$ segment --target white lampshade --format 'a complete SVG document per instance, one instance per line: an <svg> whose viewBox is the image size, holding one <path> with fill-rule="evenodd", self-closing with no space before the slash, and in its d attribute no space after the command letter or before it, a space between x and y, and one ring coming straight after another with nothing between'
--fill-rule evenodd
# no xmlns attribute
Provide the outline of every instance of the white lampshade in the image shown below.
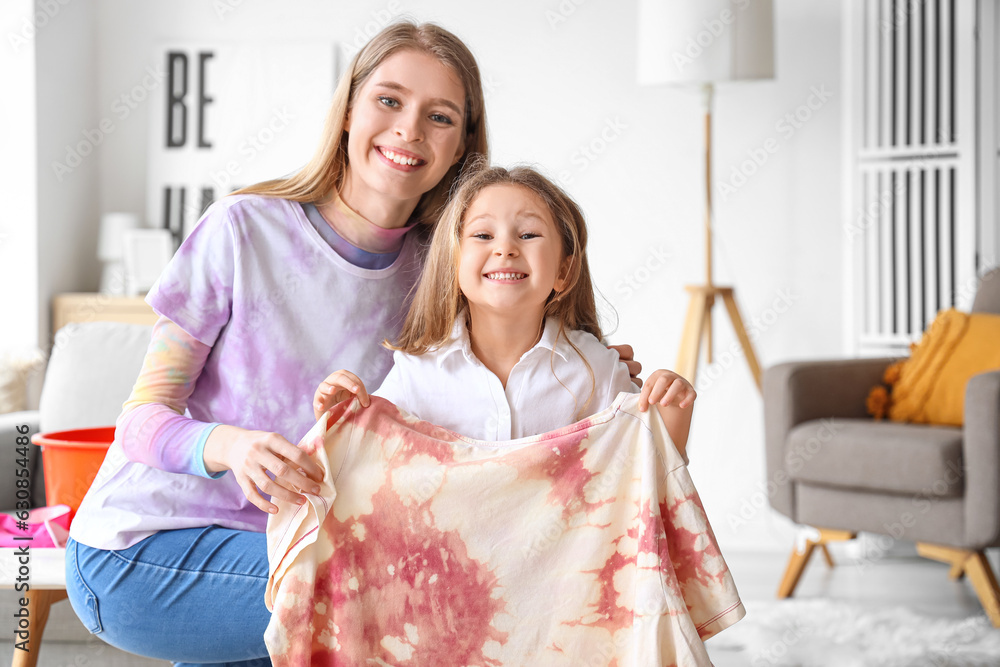
<svg viewBox="0 0 1000 667"><path fill-rule="evenodd" d="M140 227L138 216L130 213L113 212L104 214L101 218L98 253L99 260L105 262L122 260L124 247L123 243L126 230Z"/></svg>
<svg viewBox="0 0 1000 667"><path fill-rule="evenodd" d="M643 85L691 83L708 83L746 79L768 79L774 77L773 12L772 0L639 0L638 53L638 82Z"/></svg>

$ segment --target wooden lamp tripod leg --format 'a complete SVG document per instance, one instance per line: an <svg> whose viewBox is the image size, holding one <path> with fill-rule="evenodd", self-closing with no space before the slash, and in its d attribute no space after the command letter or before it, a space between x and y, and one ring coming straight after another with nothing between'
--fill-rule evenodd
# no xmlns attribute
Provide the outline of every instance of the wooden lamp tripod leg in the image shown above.
<svg viewBox="0 0 1000 667"><path fill-rule="evenodd" d="M760 367L751 342L744 326L742 318L734 297L732 289L728 289L723 294L724 302L728 312L736 334L743 349L744 354L758 388L762 393L762 376Z"/></svg>
<svg viewBox="0 0 1000 667"><path fill-rule="evenodd" d="M705 320L709 313L704 293L697 288L688 287L690 297L676 368L676 372L693 384L695 383L701 341L703 336L703 328Z"/></svg>
<svg viewBox="0 0 1000 667"><path fill-rule="evenodd" d="M690 297L675 371L690 382L695 384L702 337L707 342L706 355L707 363L711 364L713 355L713 335L711 313L716 296L722 296L734 328L757 386L762 391L761 370L734 297L732 288L718 287L713 284L712 257L712 109L714 90L712 83L705 83L703 88L705 111L704 123L705 139L705 252L706 282L704 286L687 286Z"/></svg>

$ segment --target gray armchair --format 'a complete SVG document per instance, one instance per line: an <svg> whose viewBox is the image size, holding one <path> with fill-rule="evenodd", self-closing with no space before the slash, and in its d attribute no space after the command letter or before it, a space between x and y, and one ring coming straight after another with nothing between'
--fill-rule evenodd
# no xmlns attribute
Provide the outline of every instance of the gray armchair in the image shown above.
<svg viewBox="0 0 1000 667"><path fill-rule="evenodd" d="M813 551L819 547L832 565L826 546L830 541L852 539L862 531L888 536L891 540L915 542L920 555L952 564L950 575L954 580L967 574L992 624L1000 628L1000 588L983 550L1000 545L1000 370L980 374L970 379L965 392L965 422L963 428L875 421L866 414L865 398L893 359L846 360L784 363L766 370L763 381L767 475L771 507L798 523L818 528L819 535L806 541L804 548L793 550L777 596L791 596ZM973 305L973 312L1000 313L1000 268L983 277Z"/></svg>

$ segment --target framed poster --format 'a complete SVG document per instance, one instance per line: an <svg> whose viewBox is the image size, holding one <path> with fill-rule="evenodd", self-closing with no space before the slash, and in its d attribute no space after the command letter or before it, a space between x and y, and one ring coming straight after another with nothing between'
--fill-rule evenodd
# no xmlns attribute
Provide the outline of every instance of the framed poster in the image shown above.
<svg viewBox="0 0 1000 667"><path fill-rule="evenodd" d="M189 44L165 44L157 47L155 59L165 71L164 83L153 91L148 152L147 219L150 227L170 230L175 248L186 237L210 203L240 187L289 174L304 166L317 148L338 75L338 50L333 43L220 42Z"/></svg>

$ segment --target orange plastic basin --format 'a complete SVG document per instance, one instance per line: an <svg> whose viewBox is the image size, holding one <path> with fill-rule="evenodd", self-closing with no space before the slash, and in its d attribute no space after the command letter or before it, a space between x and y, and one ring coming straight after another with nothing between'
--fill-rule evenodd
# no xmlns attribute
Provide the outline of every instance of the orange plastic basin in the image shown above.
<svg viewBox="0 0 1000 667"><path fill-rule="evenodd" d="M71 517L75 514L83 498L89 489L114 439L115 427L111 426L36 434L32 438L32 443L41 447L44 473L46 505L66 504L72 509Z"/></svg>

